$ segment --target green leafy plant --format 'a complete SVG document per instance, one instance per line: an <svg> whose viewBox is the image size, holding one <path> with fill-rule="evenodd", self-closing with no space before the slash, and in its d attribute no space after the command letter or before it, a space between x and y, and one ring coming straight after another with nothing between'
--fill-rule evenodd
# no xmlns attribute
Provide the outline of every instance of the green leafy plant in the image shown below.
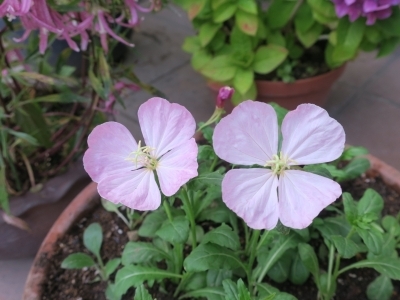
<svg viewBox="0 0 400 300"><path fill-rule="evenodd" d="M255 79L262 79L292 82L298 79L316 76L338 67L355 58L360 51L369 51L378 50L378 58L391 53L400 42L400 34L394 28L400 25L400 10L394 6L390 17L371 24L363 16L351 22L347 16L338 17L335 12L335 3L341 1L319 0L296 1L282 0L263 1L249 0L174 0L185 9L197 32L196 36L186 38L182 49L192 54L192 67L210 81L233 86L237 92L233 99L234 105L248 99L254 99L256 95Z"/></svg>

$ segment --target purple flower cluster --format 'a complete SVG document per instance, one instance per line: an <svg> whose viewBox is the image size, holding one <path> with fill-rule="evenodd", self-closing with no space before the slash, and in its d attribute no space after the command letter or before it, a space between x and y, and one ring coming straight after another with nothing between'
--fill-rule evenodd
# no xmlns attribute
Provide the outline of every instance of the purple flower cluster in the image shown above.
<svg viewBox="0 0 400 300"><path fill-rule="evenodd" d="M385 19L391 16L392 10L392 6L400 5L400 0L331 0L334 2L337 16L340 18L346 15L348 15L351 22L353 22L360 17L366 17L367 19L366 25L373 25L377 19Z"/></svg>
<svg viewBox="0 0 400 300"><path fill-rule="evenodd" d="M47 4L46 0L4 0L0 5L0 18L6 17L10 21L18 17L25 31L21 38L15 40L18 42L25 40L33 30L38 30L40 40L39 47L40 53L44 53L48 44L48 36L50 32L56 34L57 38L66 40L70 48L75 51L86 50L87 46L90 41L90 34L99 34L102 46L106 53L108 48L107 36L127 45L134 46L115 33L111 28L110 24L115 24L126 27L131 28L135 27L140 21L138 11L147 13L153 10L154 6L153 1L148 8L141 7L136 0L124 0L125 9L121 9L121 13L118 17L114 17L107 8L100 7L97 4L87 0L80 1L78 11L72 11L65 13L59 13ZM80 36L81 43L80 48L72 38L76 36ZM107 0L106 3L111 4L111 1Z"/></svg>

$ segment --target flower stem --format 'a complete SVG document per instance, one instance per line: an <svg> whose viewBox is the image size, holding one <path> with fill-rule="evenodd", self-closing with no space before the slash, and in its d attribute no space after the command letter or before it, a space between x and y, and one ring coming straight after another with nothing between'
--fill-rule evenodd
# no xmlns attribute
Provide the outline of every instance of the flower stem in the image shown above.
<svg viewBox="0 0 400 300"><path fill-rule="evenodd" d="M327 279L327 293L326 298L329 299L329 295L331 294L330 288L331 290L332 276L335 281L334 273L333 275L333 266L335 250L333 243L331 243L329 250L329 261Z"/></svg>
<svg viewBox="0 0 400 300"><path fill-rule="evenodd" d="M258 249L256 246L260 236L261 231L259 230L253 230L252 233L250 241L249 252L250 250L250 255L248 267L248 275L247 273L249 286L251 289L252 283L252 273L254 261L257 253L257 249Z"/></svg>
<svg viewBox="0 0 400 300"><path fill-rule="evenodd" d="M182 197L183 207L187 217L189 219L191 230L192 250L194 250L195 249L197 245L196 228L195 218L193 210L191 201L190 200L190 196L187 190L186 185L182 190Z"/></svg>
<svg viewBox="0 0 400 300"><path fill-rule="evenodd" d="M170 206L167 199L164 199L163 204L163 206L167 215L169 221L172 222L173 220L172 214L171 211Z"/></svg>
<svg viewBox="0 0 400 300"><path fill-rule="evenodd" d="M209 171L212 172L217 164L218 162L218 158L215 154L215 156L210 167Z"/></svg>

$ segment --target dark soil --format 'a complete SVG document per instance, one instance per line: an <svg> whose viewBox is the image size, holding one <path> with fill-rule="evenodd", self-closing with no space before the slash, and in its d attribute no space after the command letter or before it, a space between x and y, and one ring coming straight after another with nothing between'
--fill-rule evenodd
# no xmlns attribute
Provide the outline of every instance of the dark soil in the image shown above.
<svg viewBox="0 0 400 300"><path fill-rule="evenodd" d="M127 227L116 215L105 211L102 207L98 207L89 218L84 218L70 230L70 232L57 243L56 256L49 261L45 256L39 263L49 264L49 276L44 286L44 292L42 300L65 300L69 299L94 300L105 300L104 292L106 287L105 283L96 282L91 283L96 276L95 271L91 268L84 270L65 270L60 268L61 263L70 253L83 252L89 253L82 244L83 231L88 225L94 222L99 222L103 229L104 238L101 255L105 263L110 259L121 256L124 246L128 241L126 233ZM342 184L343 191L350 192L355 199L359 199L367 188L373 188L381 194L385 202L384 214L397 215L400 210L400 194L387 186L377 174L370 173L352 181ZM343 274L338 280L337 293L334 299L341 300L367 300L365 292L369 283L377 277L378 273L372 269L356 269ZM271 283L281 290L292 294L300 300L316 300L318 292L311 276L306 283L300 286L286 282L281 284ZM161 293L158 285L150 289L153 299L162 300L174 300L172 294ZM391 300L400 299L400 282L392 281L395 288ZM132 299L134 291L130 289L123 299ZM164 288L172 291L170 282L166 282Z"/></svg>

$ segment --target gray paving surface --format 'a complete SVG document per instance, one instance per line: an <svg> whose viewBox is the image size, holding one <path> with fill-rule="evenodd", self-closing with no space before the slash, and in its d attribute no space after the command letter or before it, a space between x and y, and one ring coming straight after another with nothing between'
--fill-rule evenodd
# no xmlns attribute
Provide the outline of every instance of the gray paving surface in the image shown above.
<svg viewBox="0 0 400 300"><path fill-rule="evenodd" d="M400 66L400 50L390 56L382 59L375 59L375 53L361 54L356 61L349 63L343 76L334 86L330 94L326 108L332 116L338 120L345 128L347 136L347 143L367 147L372 153L400 170L400 84L399 80ZM212 113L214 94L206 87L204 79L197 73L193 71L190 65L190 56L181 50L181 45L185 36L193 32L185 15L181 12L169 9L156 15L146 16L147 20L143 23L140 31L134 35L133 39L136 45L127 62L135 65L135 71L143 81L153 85L164 93L170 101L183 104L192 112L197 121L204 120ZM0 261L0 300L21 300L22 290L32 259ZM145 92L141 91L125 96L126 110L120 107L116 119L126 125L136 137L140 137L140 132L136 114L138 106L152 96Z"/></svg>

